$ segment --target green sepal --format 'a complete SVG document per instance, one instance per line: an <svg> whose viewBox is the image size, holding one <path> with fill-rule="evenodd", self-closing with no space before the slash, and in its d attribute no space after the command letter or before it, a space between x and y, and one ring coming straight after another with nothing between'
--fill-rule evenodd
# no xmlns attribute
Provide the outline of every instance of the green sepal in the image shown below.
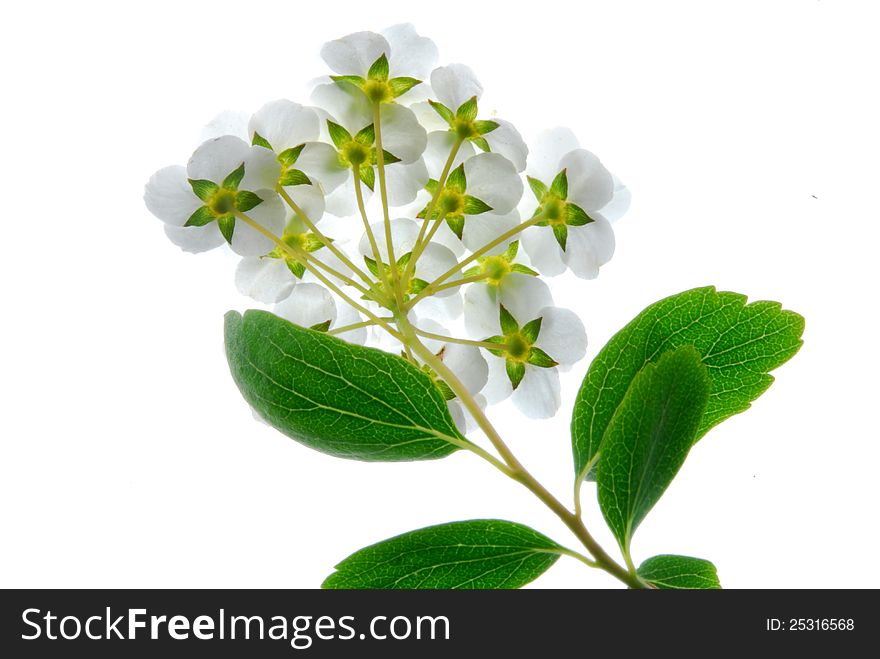
<svg viewBox="0 0 880 659"><path fill-rule="evenodd" d="M365 255L363 258L368 269L374 276L379 277L379 270L377 261Z"/></svg>
<svg viewBox="0 0 880 659"><path fill-rule="evenodd" d="M481 266L474 266L462 272L462 277L466 278L474 276L481 274L482 270Z"/></svg>
<svg viewBox="0 0 880 659"><path fill-rule="evenodd" d="M291 258L284 259L285 260L289 270L299 279L302 279L306 271L304 264Z"/></svg>
<svg viewBox="0 0 880 659"><path fill-rule="evenodd" d="M531 176L527 176L527 180L534 195L539 202L543 201L544 198L548 192L548 187L541 181Z"/></svg>
<svg viewBox="0 0 880 659"><path fill-rule="evenodd" d="M375 182L375 171L371 165L361 165L359 169L359 179L372 191L374 190Z"/></svg>
<svg viewBox="0 0 880 659"><path fill-rule="evenodd" d="M511 383L512 389L516 390L524 377L526 368L524 363L518 361L506 360L506 372Z"/></svg>
<svg viewBox="0 0 880 659"><path fill-rule="evenodd" d="M456 395L450 386L444 381L439 379L434 379L435 384L446 401L452 400L456 398Z"/></svg>
<svg viewBox="0 0 880 659"><path fill-rule="evenodd" d="M252 146L259 146L270 150L274 150L273 149L270 143L258 133L254 132L252 139Z"/></svg>
<svg viewBox="0 0 880 659"><path fill-rule="evenodd" d="M215 183L211 181L200 179L199 180L187 179L195 195L201 200L206 202L219 190L219 186Z"/></svg>
<svg viewBox="0 0 880 659"><path fill-rule="evenodd" d="M532 345L537 339L539 335L543 319L539 317L525 324L520 331L524 338Z"/></svg>
<svg viewBox="0 0 880 659"><path fill-rule="evenodd" d="M314 252L324 247L325 245L324 243L319 237L312 233L308 233L305 237L305 243L304 248L308 253ZM332 239L328 238L329 243L334 241Z"/></svg>
<svg viewBox="0 0 880 659"><path fill-rule="evenodd" d="M467 188L467 181L464 169L464 164L461 164L448 175L446 186L449 189L463 194Z"/></svg>
<svg viewBox="0 0 880 659"><path fill-rule="evenodd" d="M411 77L397 77L387 81L395 98L399 97L414 87L422 83L422 81Z"/></svg>
<svg viewBox="0 0 880 659"><path fill-rule="evenodd" d="M363 145L370 146L375 142L375 128L373 122L362 129L354 136L354 140Z"/></svg>
<svg viewBox="0 0 880 659"><path fill-rule="evenodd" d="M411 259L412 255L412 251L406 253L397 259L396 264L398 269L404 269L409 263Z"/></svg>
<svg viewBox="0 0 880 659"><path fill-rule="evenodd" d="M328 119L327 122L328 130L331 140L338 149L343 147L348 142L352 140L351 134L342 126Z"/></svg>
<svg viewBox="0 0 880 659"><path fill-rule="evenodd" d="M401 161L401 159L388 151L383 149L382 151L385 165L397 163ZM375 159L375 153L374 155L374 161Z"/></svg>
<svg viewBox="0 0 880 659"><path fill-rule="evenodd" d="M451 124L454 120L455 116L453 112L447 107L443 104L437 101L429 100L430 105L437 113L440 117L444 119L447 123Z"/></svg>
<svg viewBox="0 0 880 659"><path fill-rule="evenodd" d="M279 185L286 187L289 186L306 185L310 185L311 181L305 173L300 170L294 169L289 169L282 174L279 180Z"/></svg>
<svg viewBox="0 0 880 659"><path fill-rule="evenodd" d="M316 324L309 327L309 329L320 332L327 332L329 329L332 321L328 319L328 320Z"/></svg>
<svg viewBox="0 0 880 659"><path fill-rule="evenodd" d="M410 280L409 293L416 295L426 288L429 284L429 282L422 279L414 278Z"/></svg>
<svg viewBox="0 0 880 659"><path fill-rule="evenodd" d="M576 205L569 202L566 207L566 224L572 226L582 226L590 223L594 221L583 209Z"/></svg>
<svg viewBox="0 0 880 659"><path fill-rule="evenodd" d="M490 146L487 140L483 137L476 137L469 140L473 143L484 152L490 152L491 150Z"/></svg>
<svg viewBox="0 0 880 659"><path fill-rule="evenodd" d="M499 305L500 312L499 315L500 326L503 334L507 335L516 334L519 330L519 325L517 321L507 309L503 305Z"/></svg>
<svg viewBox="0 0 880 659"><path fill-rule="evenodd" d="M522 264L511 264L511 271L517 273L524 274L532 276L539 276L538 272Z"/></svg>
<svg viewBox="0 0 880 659"><path fill-rule="evenodd" d="M235 216L228 214L217 218L218 227L222 236L223 236L227 243L231 244L235 227Z"/></svg>
<svg viewBox="0 0 880 659"><path fill-rule="evenodd" d="M478 112L477 97L473 96L462 104L456 111L456 118L471 122L476 119Z"/></svg>
<svg viewBox="0 0 880 659"><path fill-rule="evenodd" d="M464 198L463 214L468 215L478 215L493 210L492 207L487 204L483 201L470 195L466 195Z"/></svg>
<svg viewBox="0 0 880 659"><path fill-rule="evenodd" d="M553 360L545 351L533 346L530 349L530 353L527 362L532 365L542 368L552 368L559 365L557 361Z"/></svg>
<svg viewBox="0 0 880 659"><path fill-rule="evenodd" d="M463 235L463 231L465 224L465 219L463 215L455 215L453 216L448 216L446 219L447 224L452 232L461 240Z"/></svg>
<svg viewBox="0 0 880 659"><path fill-rule="evenodd" d="M222 188L232 191L237 191L239 185L245 174L245 167L243 162L241 165L232 172L222 181Z"/></svg>
<svg viewBox="0 0 880 659"><path fill-rule="evenodd" d="M473 123L474 128L481 136L489 133L493 131L498 128L500 124L494 121L488 120L478 120Z"/></svg>
<svg viewBox="0 0 880 659"><path fill-rule="evenodd" d="M563 200L567 199L568 193L567 171L564 169L558 173L552 182L549 190Z"/></svg>
<svg viewBox="0 0 880 659"><path fill-rule="evenodd" d="M438 190L439 182L434 179L430 179L426 184L424 189L428 191L431 196L436 194Z"/></svg>
<svg viewBox="0 0 880 659"><path fill-rule="evenodd" d="M278 161L283 167L288 168L292 167L298 159L306 144L300 144L300 145L286 149L277 156Z"/></svg>
<svg viewBox="0 0 880 659"><path fill-rule="evenodd" d="M235 202L236 209L240 212L246 212L252 209L262 203L263 199L253 192L247 191L240 191L236 193Z"/></svg>
<svg viewBox="0 0 880 659"><path fill-rule="evenodd" d="M361 89L365 84L366 81L363 77L354 75L338 75L334 76L330 76L333 81L337 83L348 83L356 86Z"/></svg>
<svg viewBox="0 0 880 659"><path fill-rule="evenodd" d="M552 229L554 234L554 236L563 251L567 250L566 249L568 233L568 229L567 225L553 225Z"/></svg>
<svg viewBox="0 0 880 659"><path fill-rule="evenodd" d="M384 52L370 67L368 73L368 78L372 80L387 81L389 73L389 62Z"/></svg>
<svg viewBox="0 0 880 659"><path fill-rule="evenodd" d="M217 218L207 206L201 206L189 217L184 226L189 227L193 226L197 227L204 226L215 220Z"/></svg>
<svg viewBox="0 0 880 659"><path fill-rule="evenodd" d="M483 339L483 342L488 343L494 343L499 345L499 348L486 348L490 353L494 355L499 357L503 357L505 353L505 349L504 348L506 340L504 336L498 335Z"/></svg>
<svg viewBox="0 0 880 659"><path fill-rule="evenodd" d="M515 240L510 243L503 254L503 258L509 263L513 261L516 257L518 252L519 246L519 241Z"/></svg>

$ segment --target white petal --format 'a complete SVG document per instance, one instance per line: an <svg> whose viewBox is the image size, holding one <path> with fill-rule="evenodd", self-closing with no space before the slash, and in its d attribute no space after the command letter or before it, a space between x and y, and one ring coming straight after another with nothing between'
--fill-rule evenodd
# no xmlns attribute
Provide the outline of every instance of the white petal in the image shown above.
<svg viewBox="0 0 880 659"><path fill-rule="evenodd" d="M419 316L435 318L444 321L449 321L454 320L461 316L463 309L463 305L462 296L458 293L445 297L430 296L421 299L416 306L416 310Z"/></svg>
<svg viewBox="0 0 880 659"><path fill-rule="evenodd" d="M549 356L562 365L569 366L574 364L586 355L587 339L583 323L575 313L567 309L551 306L543 309L539 312L542 322L538 338L535 345L546 352Z"/></svg>
<svg viewBox="0 0 880 659"><path fill-rule="evenodd" d="M391 234L396 258L399 258L405 254L412 251L419 233L420 225L409 219L399 218L391 220ZM378 222L371 225L383 262L388 262L387 242L385 239L384 222ZM372 248L367 235L363 233L359 242L358 248L361 255L373 258Z"/></svg>
<svg viewBox="0 0 880 659"><path fill-rule="evenodd" d="M495 404L509 397L513 391L509 378L506 371L506 364L505 359L489 354L486 357L488 368L488 380L486 386L482 389L481 393L489 404Z"/></svg>
<svg viewBox="0 0 880 659"><path fill-rule="evenodd" d="M317 140L320 133L318 115L311 109L286 99L279 99L263 105L253 116L248 125L249 136L252 140L255 132L268 141L275 153L280 153L288 149L304 143Z"/></svg>
<svg viewBox="0 0 880 659"><path fill-rule="evenodd" d="M535 269L543 275L550 276L556 276L565 271L566 264L563 258L563 253L550 227L535 226L524 231L521 235L521 243ZM569 235L573 232L569 228Z"/></svg>
<svg viewBox="0 0 880 659"><path fill-rule="evenodd" d="M201 227L179 227L168 224L164 226L167 237L184 251L192 253L200 253L217 247L226 243L215 222Z"/></svg>
<svg viewBox="0 0 880 659"><path fill-rule="evenodd" d="M354 215L357 211L356 200L353 177L349 175L346 181L325 197L326 212L339 217L346 217ZM366 186L362 186L362 192L366 203L370 198L372 193ZM352 218L352 221L358 221Z"/></svg>
<svg viewBox="0 0 880 659"><path fill-rule="evenodd" d="M300 185L284 187L285 191L299 208L312 223L316 223L320 221L324 213L325 207L325 199L323 194L318 186L313 185ZM285 207L288 219L292 218L293 212L285 202Z"/></svg>
<svg viewBox="0 0 880 659"><path fill-rule="evenodd" d="M515 209L507 214L501 214L489 212L467 218L463 232L462 239L463 244L471 251L476 251L520 224L519 212ZM518 236L514 236L485 253L491 255L501 254L505 251L510 242L516 240Z"/></svg>
<svg viewBox="0 0 880 659"><path fill-rule="evenodd" d="M241 260L236 270L235 277L235 283L238 290L243 294L265 304L274 304L286 298L298 281L287 265L284 259L280 259L264 257L248 257Z"/></svg>
<svg viewBox="0 0 880 659"><path fill-rule="evenodd" d="M445 246L432 242L425 246L415 266L415 277L430 282L454 267L458 262L454 253ZM456 294L456 288L441 290L433 295L443 297ZM444 281L453 282L463 276L458 272Z"/></svg>
<svg viewBox="0 0 880 659"><path fill-rule="evenodd" d="M629 209L631 202L631 193L628 189L616 176L612 175L614 183L614 191L612 200L598 211L610 222L614 222L622 217Z"/></svg>
<svg viewBox="0 0 880 659"><path fill-rule="evenodd" d="M317 259L330 268L350 279L352 274L351 269L329 249L323 247L311 254ZM346 283L344 280L320 267L316 267L323 277L327 278L340 287L345 287ZM302 280L314 283L321 283L323 286L323 281L308 270L304 274Z"/></svg>
<svg viewBox="0 0 880 659"><path fill-rule="evenodd" d="M337 318L331 325L331 329L337 329L342 327L359 323L364 320L358 312L346 303L337 304ZM360 345L365 345L368 333L366 327L362 327L334 335L339 338L348 342Z"/></svg>
<svg viewBox="0 0 880 659"><path fill-rule="evenodd" d="M382 36L372 32L364 31L350 34L342 38L325 43L321 50L321 56L331 69L340 75L357 75L365 77L371 65L383 54L390 57L391 49L387 40Z"/></svg>
<svg viewBox="0 0 880 659"><path fill-rule="evenodd" d="M502 281L498 289L498 300L513 316L522 325L540 316L541 310L553 304L553 299L549 287L541 278L521 273L510 273Z"/></svg>
<svg viewBox="0 0 880 659"><path fill-rule="evenodd" d="M510 122L495 117L494 121L499 124L497 128L484 136L490 147L491 151L502 155L513 163L517 172L521 172L526 168L527 158L529 150L520 134Z"/></svg>
<svg viewBox="0 0 880 659"><path fill-rule="evenodd" d="M447 129L434 131L428 134L424 157L430 177L438 181L456 140L454 135ZM475 155L475 150L471 142L466 142L461 145L449 170L451 171Z"/></svg>
<svg viewBox="0 0 880 659"><path fill-rule="evenodd" d="M244 140L248 140L248 123L249 117L247 113L238 111L224 111L220 113L203 128L201 134L201 142L207 141L219 137L229 135L238 137Z"/></svg>
<svg viewBox="0 0 880 659"><path fill-rule="evenodd" d="M431 75L431 84L437 99L454 113L463 103L475 96L479 99L482 95L483 89L472 70L464 64L452 64L434 70Z"/></svg>
<svg viewBox="0 0 880 659"><path fill-rule="evenodd" d="M303 283L296 286L287 298L275 306L274 313L302 327L309 328L336 319L336 305L330 293L320 285L309 283Z"/></svg>
<svg viewBox="0 0 880 659"><path fill-rule="evenodd" d="M540 368L527 365L525 374L517 389L512 393L512 403L529 418L538 419L545 419L554 416L561 404L559 375L556 368Z"/></svg>
<svg viewBox="0 0 880 659"><path fill-rule="evenodd" d="M561 157L559 165L560 170L565 169L567 173L568 187L568 195L567 200L578 205L587 212L596 211L611 201L613 194L613 180L611 174L601 163L595 155L584 149L577 149Z"/></svg>
<svg viewBox="0 0 880 659"><path fill-rule="evenodd" d="M245 174L239 186L241 190L252 190L265 189L274 190L279 180L281 169L275 154L271 151L261 147L251 146L244 160Z"/></svg>
<svg viewBox="0 0 880 659"><path fill-rule="evenodd" d="M364 93L359 89L349 84L329 83L316 87L311 96L313 103L332 117L333 121L343 126L353 135L365 127L372 123L372 109L369 101Z"/></svg>
<svg viewBox="0 0 880 659"><path fill-rule="evenodd" d="M350 178L350 171L340 163L336 149L328 144L320 142L308 142L305 146L296 162L295 167L301 170L312 180L320 183L324 190L328 194L337 188Z"/></svg>
<svg viewBox="0 0 880 659"><path fill-rule="evenodd" d="M187 180L186 171L182 166L170 166L159 170L153 175L145 186L144 201L149 211L165 223L173 226L182 227L190 217L203 203L193 192L192 188Z"/></svg>
<svg viewBox="0 0 880 659"><path fill-rule="evenodd" d="M387 193L389 205L393 207L404 206L413 202L419 192L427 183L429 178L426 166L423 159L420 158L411 164L397 163L386 168Z"/></svg>
<svg viewBox="0 0 880 659"><path fill-rule="evenodd" d="M458 257L462 256L465 252L465 248L462 242L452 231L445 221L437 231L432 239L432 243L440 244L446 247Z"/></svg>
<svg viewBox="0 0 880 659"><path fill-rule="evenodd" d="M425 130L419 123L414 113L409 109L397 104L383 104L381 108L381 130L384 150L392 154L405 163L411 163L417 160L425 150L427 141L427 134Z"/></svg>
<svg viewBox="0 0 880 659"><path fill-rule="evenodd" d="M447 329L433 318L421 317L415 312L411 311L407 318L417 329L437 335L444 336L448 335ZM420 337L420 341L433 353L439 353L447 343L439 339L424 337Z"/></svg>
<svg viewBox="0 0 880 659"><path fill-rule="evenodd" d="M482 354L480 349L475 346L452 343L447 343L443 349L442 360L447 367L453 372L471 394L475 394L481 391L488 381L488 365Z"/></svg>
<svg viewBox="0 0 880 659"><path fill-rule="evenodd" d="M599 267L610 261L614 253L615 241L613 230L609 222L600 215L593 213L594 222L578 227L569 227L565 253L563 259L575 275L584 279L592 279L598 276Z"/></svg>
<svg viewBox="0 0 880 659"><path fill-rule="evenodd" d="M187 167L187 176L191 179L212 181L219 184L227 176L235 170L243 163L250 152L250 146L240 138L231 136L223 136L205 142L197 148L191 157Z"/></svg>
<svg viewBox="0 0 880 659"><path fill-rule="evenodd" d="M405 23L392 26L381 32L390 46L390 77L409 76L423 81L427 79L431 71L436 65L438 58L438 50L433 41L418 34L412 24Z"/></svg>
<svg viewBox="0 0 880 659"><path fill-rule="evenodd" d="M264 228L276 236L281 236L284 227L285 211L282 201L274 192L267 190L261 190L256 192L264 201L249 211L247 215ZM243 221L237 220L235 224L231 245L232 250L241 256L263 256L274 249L276 243Z"/></svg>
<svg viewBox="0 0 880 659"><path fill-rule="evenodd" d="M430 133L434 131L438 131L449 132L449 127L445 120L439 115L427 101L418 102L410 104L409 107L415 114L420 124Z"/></svg>
<svg viewBox="0 0 880 659"><path fill-rule="evenodd" d="M488 337L500 334L499 309L497 291L496 287L481 283L475 283L467 286L464 295L464 313L465 325L468 335L477 340L482 340Z"/></svg>
<svg viewBox="0 0 880 659"><path fill-rule="evenodd" d="M513 164L498 153L481 153L466 161L464 165L464 169L467 181L467 194L476 197L490 206L496 213L505 214L513 210L521 198L523 191L523 183Z"/></svg>
<svg viewBox="0 0 880 659"><path fill-rule="evenodd" d="M468 433L468 424L464 409L460 402L454 398L453 400L447 401L447 406L457 429L463 434Z"/></svg>
<svg viewBox="0 0 880 659"><path fill-rule="evenodd" d="M558 127L542 132L536 139L533 147L529 153L527 169L529 175L540 180L549 186L553 179L560 172L559 162L565 154L579 147L579 142L570 129Z"/></svg>

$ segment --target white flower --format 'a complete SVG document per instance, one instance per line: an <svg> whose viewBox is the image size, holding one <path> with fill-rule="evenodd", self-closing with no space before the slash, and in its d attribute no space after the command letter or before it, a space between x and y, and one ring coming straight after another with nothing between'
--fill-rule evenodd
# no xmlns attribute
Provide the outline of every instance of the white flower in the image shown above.
<svg viewBox="0 0 880 659"><path fill-rule="evenodd" d="M280 167L274 157L264 149L250 146L240 139L230 135L206 141L193 154L186 169L174 166L158 170L146 185L144 199L149 210L167 225L166 232L170 239L187 251L201 251L215 247L227 241L235 252L243 256L265 255L275 247L273 241L245 222L236 218L235 213L244 213L269 232L279 236L284 226L284 208L274 189Z"/></svg>
<svg viewBox="0 0 880 659"><path fill-rule="evenodd" d="M423 81L437 62L438 54L435 44L429 39L418 35L411 24L398 24L383 30L382 35L371 32L357 32L326 43L321 50L321 56L332 70L341 75L367 77L371 66L384 54L388 60L390 78L401 76L413 77Z"/></svg>
<svg viewBox="0 0 880 659"><path fill-rule="evenodd" d="M315 283L303 283L296 286L287 298L275 305L273 313L302 327L324 331L334 330L360 323L362 319L356 311L346 304L341 304L337 308L337 302L327 289ZM337 337L352 343L364 344L366 338L366 331L363 327L336 334Z"/></svg>
<svg viewBox="0 0 880 659"><path fill-rule="evenodd" d="M530 186L536 200L529 204L547 219L524 232L521 241L534 266L543 274L553 276L561 273L567 268L581 278L590 279L598 276L599 268L610 260L614 251L614 236L612 228L602 212L605 208L619 216L627 209L628 199L626 188L618 183L618 200L614 201L616 181L595 155L578 147L576 138L569 130L560 128L543 133L538 140L538 145L530 156L528 171Z"/></svg>

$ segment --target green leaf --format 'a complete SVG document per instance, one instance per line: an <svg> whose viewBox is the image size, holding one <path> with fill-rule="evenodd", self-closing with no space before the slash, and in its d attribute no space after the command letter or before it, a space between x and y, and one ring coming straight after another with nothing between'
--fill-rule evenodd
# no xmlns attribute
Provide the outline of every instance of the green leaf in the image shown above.
<svg viewBox="0 0 880 659"><path fill-rule="evenodd" d="M204 226L215 220L217 218L207 206L201 206L189 217L184 226L188 227L195 226L197 227Z"/></svg>
<svg viewBox="0 0 880 659"><path fill-rule="evenodd" d="M542 368L553 368L559 364L549 355L544 351L536 347L532 346L527 360L529 364Z"/></svg>
<svg viewBox="0 0 880 659"><path fill-rule="evenodd" d="M375 185L375 171L371 165L362 165L359 169L359 176L361 181L373 192Z"/></svg>
<svg viewBox="0 0 880 659"><path fill-rule="evenodd" d="M371 123L363 128L355 135L354 140L366 146L369 146L373 144L375 140L375 131L374 124Z"/></svg>
<svg viewBox="0 0 880 659"><path fill-rule="evenodd" d="M513 390L517 389L523 378L525 373L525 364L521 362L510 360L506 360L506 371Z"/></svg>
<svg viewBox="0 0 880 659"><path fill-rule="evenodd" d="M327 122L329 135L334 144L337 148L341 148L344 145L352 140L351 134L342 126L328 119Z"/></svg>
<svg viewBox="0 0 880 659"><path fill-rule="evenodd" d="M704 413L710 390L709 376L696 349L687 345L666 353L655 363L648 364L636 375L608 427L602 447L602 457L597 470L598 500L604 516L624 552L628 555L632 534L671 482L683 463L693 443Z"/></svg>
<svg viewBox="0 0 880 659"><path fill-rule="evenodd" d="M357 551L336 566L336 571L325 580L321 587L331 589L510 589L519 588L534 580L552 566L563 548L539 532L521 524L502 520L470 520L437 525L402 534Z"/></svg>
<svg viewBox="0 0 880 659"><path fill-rule="evenodd" d="M428 101L431 106L438 114L442 118L448 123L452 123L455 117L454 113L447 107L441 103L433 100Z"/></svg>
<svg viewBox="0 0 880 659"><path fill-rule="evenodd" d="M564 251L566 250L568 233L568 229L567 225L562 224L552 225L552 230L555 238L561 249Z"/></svg>
<svg viewBox="0 0 880 659"><path fill-rule="evenodd" d="M537 276L540 274L538 272L522 264L511 264L511 271L514 272L533 276Z"/></svg>
<svg viewBox="0 0 880 659"><path fill-rule="evenodd" d="M298 159L306 144L300 144L300 145L286 149L277 156L278 161L283 167L288 168L292 167Z"/></svg>
<svg viewBox="0 0 880 659"><path fill-rule="evenodd" d="M370 67L368 73L368 78L374 80L387 81L389 73L389 62L384 52Z"/></svg>
<svg viewBox="0 0 880 659"><path fill-rule="evenodd" d="M284 186L309 185L311 181L305 173L297 169L287 169L281 176L279 180L279 185Z"/></svg>
<svg viewBox="0 0 880 659"><path fill-rule="evenodd" d="M446 218L447 224L452 232L461 240L463 235L463 231L465 224L465 219L463 215L454 215Z"/></svg>
<svg viewBox="0 0 880 659"><path fill-rule="evenodd" d="M478 112L477 97L473 96L462 104L456 111L456 118L462 119L466 121L473 121L476 119Z"/></svg>
<svg viewBox="0 0 880 659"><path fill-rule="evenodd" d="M473 125L475 130L482 136L487 134L493 131L498 128L500 124L494 121L488 120L479 120L475 121Z"/></svg>
<svg viewBox="0 0 880 659"><path fill-rule="evenodd" d="M255 130L252 140L252 146L259 146L270 150L274 150L273 149L270 143L258 133Z"/></svg>
<svg viewBox="0 0 880 659"><path fill-rule="evenodd" d="M399 97L414 87L420 84L423 81L410 77L397 77L387 81L395 98Z"/></svg>
<svg viewBox="0 0 880 659"><path fill-rule="evenodd" d="M542 202L548 191L548 187L544 183L537 179L527 175L527 180L532 191L538 202Z"/></svg>
<svg viewBox="0 0 880 659"><path fill-rule="evenodd" d="M263 202L263 199L253 192L247 191L240 191L236 193L235 200L235 205L237 210L243 213L249 211Z"/></svg>
<svg viewBox="0 0 880 659"><path fill-rule="evenodd" d="M566 224L573 226L582 226L593 222L594 220L588 216L586 212L578 206L572 203L567 203L566 208Z"/></svg>
<svg viewBox="0 0 880 659"><path fill-rule="evenodd" d="M638 575L645 581L660 589L720 589L721 585L714 565L707 560L685 556L671 555L659 555L648 559L641 564L637 571Z"/></svg>
<svg viewBox="0 0 880 659"><path fill-rule="evenodd" d="M567 199L568 193L568 188L567 173L564 168L561 172L559 172L552 182L549 190L563 200Z"/></svg>
<svg viewBox="0 0 880 659"><path fill-rule="evenodd" d="M540 330L543 318L537 318L531 321L522 326L521 333L526 340L533 344L537 339L540 333Z"/></svg>
<svg viewBox="0 0 880 659"><path fill-rule="evenodd" d="M222 187L227 190L236 191L245 173L245 167L243 162L242 164L227 176L222 183Z"/></svg>
<svg viewBox="0 0 880 659"><path fill-rule="evenodd" d="M464 198L463 214L470 215L478 215L493 210L492 207L487 204L483 201L471 195L466 195Z"/></svg>
<svg viewBox="0 0 880 659"><path fill-rule="evenodd" d="M217 184L211 181L200 179L199 180L187 179L195 195L201 200L207 202L218 191L219 187Z"/></svg>
<svg viewBox="0 0 880 659"><path fill-rule="evenodd" d="M244 398L266 422L286 435L312 448L335 456L368 461L404 461L441 458L457 450L455 442L464 441L452 419L445 401L429 376L403 359L380 350L353 345L331 336L299 327L266 311L250 310L242 316L236 312L227 313L225 319L226 352L232 375Z"/></svg>
<svg viewBox="0 0 880 659"><path fill-rule="evenodd" d="M447 178L446 187L463 194L467 188L467 181L464 169L464 164L461 164L450 173Z"/></svg>
<svg viewBox="0 0 880 659"><path fill-rule="evenodd" d="M485 138L481 137L470 138L470 141L483 151L486 152L490 152L491 150L490 146L488 142Z"/></svg>
<svg viewBox="0 0 880 659"><path fill-rule="evenodd" d="M335 76L330 76L333 81L337 83L346 83L351 84L361 89L365 84L365 80L363 77L355 75L337 75Z"/></svg>
<svg viewBox="0 0 880 659"><path fill-rule="evenodd" d="M219 229L222 236L223 236L227 243L231 244L235 227L235 218L232 214L222 216L217 219Z"/></svg>
<svg viewBox="0 0 880 659"><path fill-rule="evenodd" d="M646 364L655 361L665 352L684 345L694 345L702 356L703 363L707 366L712 385L706 412L697 435L698 439L720 422L747 409L774 381L768 373L790 359L800 349L805 320L797 314L783 309L778 302L760 301L746 305L746 297L736 293L716 291L712 286L683 292L652 304L612 338L592 362L577 397L572 420L572 437L575 468L579 479L592 474L605 431L633 378Z"/></svg>
<svg viewBox="0 0 880 659"><path fill-rule="evenodd" d="M504 335L508 335L516 333L519 331L519 325L517 321L507 309L503 305L499 305L500 309L499 318L501 330Z"/></svg>

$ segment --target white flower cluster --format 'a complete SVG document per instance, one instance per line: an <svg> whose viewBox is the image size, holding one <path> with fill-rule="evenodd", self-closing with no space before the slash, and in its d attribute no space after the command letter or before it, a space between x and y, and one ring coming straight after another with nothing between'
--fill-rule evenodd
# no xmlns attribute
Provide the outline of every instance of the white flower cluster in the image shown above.
<svg viewBox="0 0 880 659"><path fill-rule="evenodd" d="M581 148L571 131L556 128L539 136L531 153L511 122L479 114L482 87L471 69L461 63L437 67L438 48L408 25L397 25L380 33L361 32L327 43L320 53L334 74L319 82L311 94L312 107L281 99L267 103L248 119L224 118L210 124L211 137L195 150L186 167L172 166L159 170L146 185L145 204L164 224L168 237L186 251L199 252L226 244L242 258L236 273L237 288L293 322L358 343L372 342L422 365L393 327L404 316L425 346L438 356L482 406L509 398L530 418L552 417L560 405L559 367L569 367L586 354L584 325L572 311L556 307L544 278L569 270L581 278L593 278L614 253L614 237L609 221L627 210L628 194L593 154ZM460 428L468 424L453 392L438 379ZM448 329L462 317L469 338L449 336ZM368 220L377 204L382 219Z"/></svg>

